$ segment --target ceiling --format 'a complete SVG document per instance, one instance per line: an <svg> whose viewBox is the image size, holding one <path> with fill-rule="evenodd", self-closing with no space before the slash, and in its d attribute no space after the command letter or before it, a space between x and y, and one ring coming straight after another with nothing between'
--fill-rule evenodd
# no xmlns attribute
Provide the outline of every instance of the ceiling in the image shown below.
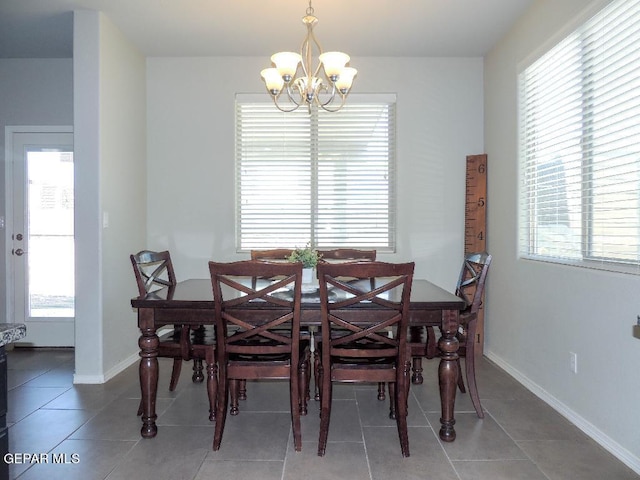
<svg viewBox="0 0 640 480"><path fill-rule="evenodd" d="M305 34L305 28L301 21L308 6L308 0L0 0L0 58L56 58L72 56L72 11L77 8L103 11L124 34L145 56L267 56L274 52L283 50L298 51ZM315 33L324 50L342 50L353 56L483 56L510 28L519 17L535 0L316 0L313 4L318 22Z"/></svg>

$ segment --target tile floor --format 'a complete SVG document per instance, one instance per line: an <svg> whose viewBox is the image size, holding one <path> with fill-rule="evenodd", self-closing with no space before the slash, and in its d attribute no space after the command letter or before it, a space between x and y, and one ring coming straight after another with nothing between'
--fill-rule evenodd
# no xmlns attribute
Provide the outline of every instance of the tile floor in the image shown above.
<svg viewBox="0 0 640 480"><path fill-rule="evenodd" d="M69 350L37 350L15 349L8 354L10 452L67 454L65 464L10 465L11 479L153 480L255 479L322 479L545 480L638 480L638 476L491 362L484 360L479 364L478 381L486 415L484 421L477 418L467 394L458 394L456 409L457 441L443 444L436 435L439 427L439 400L436 375L437 362L425 362L425 384L411 387L409 415L411 458L401 458L395 423L388 419L386 402L377 401L374 386L337 386L326 457L316 456L319 418L313 401L303 423L303 450L297 454L293 449L289 424L287 388L281 383L250 383L239 416L228 418L221 450L212 452L213 427L209 420L204 384L192 384L189 369L185 364L177 391L168 392L170 364L163 358L157 406L159 432L155 439L140 439L140 422L136 417L139 395L136 364L104 385L72 385L73 352Z"/></svg>

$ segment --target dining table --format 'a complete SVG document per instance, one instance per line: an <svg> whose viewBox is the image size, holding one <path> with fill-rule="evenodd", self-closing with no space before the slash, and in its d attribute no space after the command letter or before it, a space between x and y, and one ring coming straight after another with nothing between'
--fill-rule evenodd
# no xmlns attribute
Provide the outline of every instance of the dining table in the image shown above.
<svg viewBox="0 0 640 480"><path fill-rule="evenodd" d="M141 436L146 439L157 435L156 414L155 410L159 370L159 365L157 357L159 340L157 330L163 326L176 324L195 326L215 324L215 303L210 279L188 279L171 286L131 299L131 306L137 310L138 327L141 333L139 339L140 357L139 372L142 401L142 418ZM440 360L438 371L439 392L441 401L441 425L439 436L444 442L452 442L456 439L454 411L458 374L458 341L456 336L459 326L459 313L466 305L463 299L425 279L413 279L410 300L410 326L430 326L439 327L441 335L438 341ZM314 290L301 295L301 327L318 328L321 323L321 316L319 292ZM352 315L361 317L365 324L375 313L375 305L371 304L366 308L354 309ZM256 312L269 307L263 304L256 303ZM247 278L247 282L256 281Z"/></svg>

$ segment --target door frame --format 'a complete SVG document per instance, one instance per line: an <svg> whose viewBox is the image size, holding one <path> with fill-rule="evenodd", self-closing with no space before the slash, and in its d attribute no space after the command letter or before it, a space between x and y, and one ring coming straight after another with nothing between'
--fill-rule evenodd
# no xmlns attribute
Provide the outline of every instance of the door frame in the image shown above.
<svg viewBox="0 0 640 480"><path fill-rule="evenodd" d="M10 260L8 254L8 246L13 244L11 237L13 230L13 210L14 202L13 197L14 193L13 182L13 160L14 134L25 133L69 133L73 134L73 126L61 125L30 126L5 126L5 156L4 160L5 166L5 208L4 217L5 250L4 254L5 272L5 322L10 324L9 319L14 317L15 309L13 276L14 278L13 264Z"/></svg>

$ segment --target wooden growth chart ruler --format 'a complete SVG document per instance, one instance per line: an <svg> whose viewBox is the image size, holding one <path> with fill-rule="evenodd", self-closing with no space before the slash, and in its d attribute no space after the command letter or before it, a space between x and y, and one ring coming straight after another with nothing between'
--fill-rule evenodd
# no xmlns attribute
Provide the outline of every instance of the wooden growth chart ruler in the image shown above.
<svg viewBox="0 0 640 480"><path fill-rule="evenodd" d="M486 251L486 219L487 197L487 154L466 156L466 181L465 204L465 254ZM484 339L484 311L482 307L478 313L475 353L482 356Z"/></svg>

